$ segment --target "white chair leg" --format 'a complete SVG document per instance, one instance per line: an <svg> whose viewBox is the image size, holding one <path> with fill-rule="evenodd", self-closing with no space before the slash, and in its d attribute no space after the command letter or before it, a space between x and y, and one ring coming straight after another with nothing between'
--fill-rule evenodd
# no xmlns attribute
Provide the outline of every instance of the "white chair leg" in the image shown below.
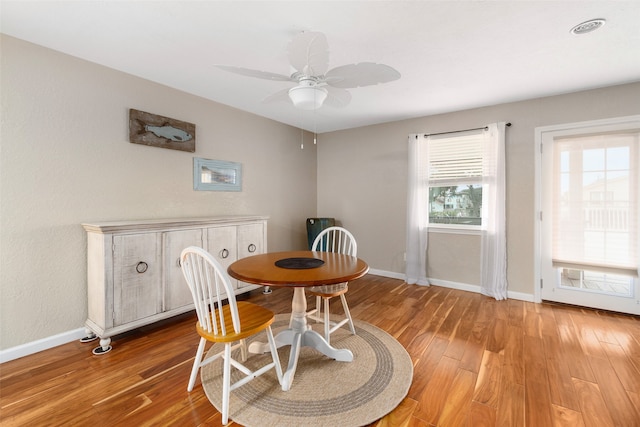
<svg viewBox="0 0 640 427"><path fill-rule="evenodd" d="M245 338L244 340L240 340L241 347L240 345L241 353L241 360L243 363L246 362L248 355L247 347Z"/></svg>
<svg viewBox="0 0 640 427"><path fill-rule="evenodd" d="M228 424L229 412L230 384L231 350L231 343L226 343L225 345L223 365L223 379L222 402L222 422L224 425Z"/></svg>
<svg viewBox="0 0 640 427"><path fill-rule="evenodd" d="M279 358L277 346L273 335L271 327L269 326L266 331L269 344L271 351L272 357L275 364L275 367L279 384L282 386L283 378L283 374L282 369Z"/></svg>
<svg viewBox="0 0 640 427"><path fill-rule="evenodd" d="M330 324L329 313L330 315L329 306L329 298L324 298L324 325L325 339L329 344L330 342Z"/></svg>
<svg viewBox="0 0 640 427"><path fill-rule="evenodd" d="M340 295L344 311L348 319L348 321L351 331L353 335L356 335L356 333L352 318L350 313L346 299L345 294L341 294L343 295Z"/></svg>
<svg viewBox="0 0 640 427"><path fill-rule="evenodd" d="M315 321L318 322L319 322L321 317L322 309L322 303L321 298L320 296L316 296L316 310L315 315L317 320Z"/></svg>
<svg viewBox="0 0 640 427"><path fill-rule="evenodd" d="M188 386L187 391L190 392L193 390L202 359L204 351L206 344L206 339L201 338L199 344L192 369Z"/></svg>

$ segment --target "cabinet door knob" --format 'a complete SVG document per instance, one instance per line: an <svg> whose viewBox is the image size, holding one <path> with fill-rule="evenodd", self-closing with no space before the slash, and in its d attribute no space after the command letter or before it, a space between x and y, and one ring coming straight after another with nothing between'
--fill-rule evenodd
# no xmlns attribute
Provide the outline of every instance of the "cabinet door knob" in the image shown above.
<svg viewBox="0 0 640 427"><path fill-rule="evenodd" d="M248 247L248 251L251 253L255 252L257 248L255 244L250 244Z"/></svg>
<svg viewBox="0 0 640 427"><path fill-rule="evenodd" d="M136 271L139 273L144 273L146 272L148 268L148 264L146 262L140 261L136 266Z"/></svg>
<svg viewBox="0 0 640 427"><path fill-rule="evenodd" d="M227 249L223 249L220 253L221 258L226 259L229 255L229 251Z"/></svg>

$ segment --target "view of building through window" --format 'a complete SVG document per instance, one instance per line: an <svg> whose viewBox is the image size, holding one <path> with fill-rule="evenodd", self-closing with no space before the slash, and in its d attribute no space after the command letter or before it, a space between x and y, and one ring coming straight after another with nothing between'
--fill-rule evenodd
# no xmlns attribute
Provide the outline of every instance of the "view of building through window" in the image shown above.
<svg viewBox="0 0 640 427"><path fill-rule="evenodd" d="M441 187L429 187L429 223L434 224L449 224L479 226L481 225L482 201L482 184L469 184L464 185Z"/></svg>

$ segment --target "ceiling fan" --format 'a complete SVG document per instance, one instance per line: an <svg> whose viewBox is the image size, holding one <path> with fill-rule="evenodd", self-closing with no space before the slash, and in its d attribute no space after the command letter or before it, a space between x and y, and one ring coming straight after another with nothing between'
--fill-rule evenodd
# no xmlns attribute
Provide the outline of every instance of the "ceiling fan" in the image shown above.
<svg viewBox="0 0 640 427"><path fill-rule="evenodd" d="M288 55L290 63L295 70L290 76L233 66L217 65L220 69L246 76L276 81L291 81L298 84L294 87L277 92L265 98L262 102L270 102L283 100L292 102L295 107L307 110L313 110L325 105L340 107L346 106L351 101L351 94L345 89L361 87L385 83L399 79L401 75L398 71L387 65L367 62L345 65L329 69L329 51L326 36L320 32L302 32L292 39L288 46Z"/></svg>

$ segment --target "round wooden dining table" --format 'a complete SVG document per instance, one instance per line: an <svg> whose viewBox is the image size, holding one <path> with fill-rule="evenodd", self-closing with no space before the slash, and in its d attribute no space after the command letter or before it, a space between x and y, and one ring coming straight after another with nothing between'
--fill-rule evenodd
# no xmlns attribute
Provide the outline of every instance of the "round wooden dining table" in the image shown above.
<svg viewBox="0 0 640 427"><path fill-rule="evenodd" d="M336 284L353 280L363 276L368 272L369 268L366 262L356 257L332 252L314 251L288 251L261 254L243 258L231 264L228 268L229 276L244 282L274 287L286 287L294 289L290 327L278 333L275 338L277 347L290 345L291 349L287 368L283 376L282 388L285 392L290 389L297 366L300 350L304 346L311 347L325 355L338 361L349 362L353 360L353 355L350 350L333 348L318 332L312 330L306 319L307 305L304 288L314 286ZM262 353L269 351L268 344L255 342L249 346L249 352Z"/></svg>

